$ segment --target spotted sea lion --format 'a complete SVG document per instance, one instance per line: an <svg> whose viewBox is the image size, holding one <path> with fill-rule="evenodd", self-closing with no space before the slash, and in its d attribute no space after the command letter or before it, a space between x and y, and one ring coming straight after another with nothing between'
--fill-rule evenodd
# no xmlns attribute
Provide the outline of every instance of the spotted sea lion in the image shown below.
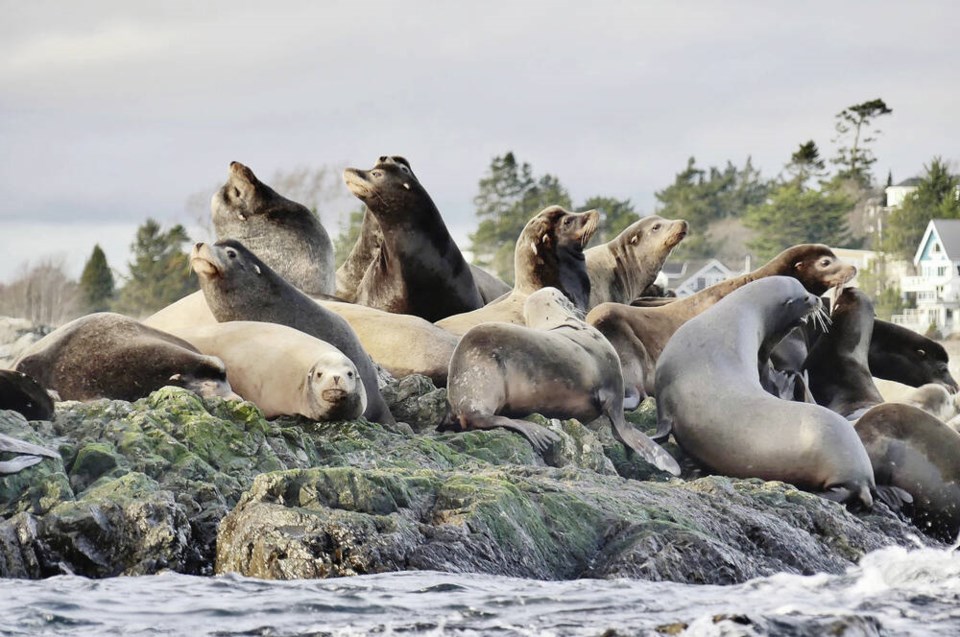
<svg viewBox="0 0 960 637"><path fill-rule="evenodd" d="M201 242L195 245L191 255L191 265L198 275L202 291L209 309L219 322L242 320L277 323L297 329L329 343L344 353L357 366L367 397L367 406L363 414L368 419L385 423L395 422L379 390L376 371L368 355L361 346L355 333L344 319L320 306L308 296L284 280L238 241L229 240L210 245Z"/></svg>
<svg viewBox="0 0 960 637"><path fill-rule="evenodd" d="M28 348L15 363L15 369L33 377L46 389L55 391L62 400L88 401L103 398L134 401L166 385L181 386L205 397L214 396L236 398L230 387L222 361L212 356L203 355L188 343L176 337L144 325L133 319L119 314L105 312L83 316L60 327Z"/></svg>
<svg viewBox="0 0 960 637"><path fill-rule="evenodd" d="M590 248L584 252L590 283L589 309L603 302L629 303L634 299L641 296L655 280L671 251L687 235L688 225L684 220L666 220L654 214L636 221L607 243Z"/></svg>
<svg viewBox="0 0 960 637"><path fill-rule="evenodd" d="M587 322L597 328L609 339L620 356L628 392L628 408L645 392L652 395L655 390L654 369L660 353L679 326L701 313L735 290L753 281L769 276L784 275L797 278L811 294L819 296L831 287L845 283L855 275L856 268L839 260L828 246L820 244L801 244L785 250L764 265L752 272L723 281L690 296L682 298L661 307L632 307L617 303L603 303L592 309L586 317Z"/></svg>
<svg viewBox="0 0 960 637"><path fill-rule="evenodd" d="M218 239L234 239L240 241L286 280L306 293L313 295L333 295L335 288L335 273L334 252L329 236L317 216L303 205L287 199L259 180L247 166L235 161L230 164L227 181L211 199L212 220Z"/></svg>
<svg viewBox="0 0 960 637"><path fill-rule="evenodd" d="M595 209L580 213L568 211L559 206L549 206L529 220L518 238L515 249L515 283L510 295L475 311L457 315L436 322L437 325L459 336L474 326L484 322L497 321L523 325L523 306L528 295L547 286L557 288L580 309L586 309L589 299L590 280L587 273L583 248L596 231L600 215Z"/></svg>
<svg viewBox="0 0 960 637"><path fill-rule="evenodd" d="M903 503L902 507L920 529L944 542L954 542L960 530L960 435L937 418L913 406L895 403L885 403L868 410L855 424L855 428L870 458L878 485L895 487L909 494L913 501Z"/></svg>
<svg viewBox="0 0 960 637"><path fill-rule="evenodd" d="M366 393L354 363L339 350L330 344L285 325L247 321L232 321L183 330L178 335L202 352L220 358L226 366L227 378L235 392L245 399L256 404L268 419L283 415L300 415L316 421L335 420L350 420L360 417L366 406Z"/></svg>
<svg viewBox="0 0 960 637"><path fill-rule="evenodd" d="M613 422L615 435L630 449L661 469L679 476L679 467L673 458L647 437L627 424L623 416L623 385L616 353L602 335L584 322L571 302L555 288L546 287L530 294L524 304L526 326L501 323L485 323L472 328L462 337L451 360L447 394L453 415L463 429L484 429L502 427L516 431L527 437L537 450L543 451L557 436L541 426L514 418L539 413L548 417L575 418L588 423L603 414Z"/></svg>
<svg viewBox="0 0 960 637"><path fill-rule="evenodd" d="M794 278L773 275L744 285L677 329L659 358L656 369L657 410L659 429L671 431L681 448L698 463L712 471L729 476L784 481L844 503L858 503L870 508L875 484L869 457L848 420L819 405L782 400L771 395L761 387L759 367L768 360L770 350L780 339L819 308L819 299Z"/></svg>
<svg viewBox="0 0 960 637"><path fill-rule="evenodd" d="M448 231L437 208L410 168L408 162L390 157L381 157L372 169L346 168L342 176L352 193L364 203L379 225L381 238L375 259L370 262L357 288L355 299L357 303L396 313L411 314L432 321L483 307L483 301L478 291L469 267Z"/></svg>

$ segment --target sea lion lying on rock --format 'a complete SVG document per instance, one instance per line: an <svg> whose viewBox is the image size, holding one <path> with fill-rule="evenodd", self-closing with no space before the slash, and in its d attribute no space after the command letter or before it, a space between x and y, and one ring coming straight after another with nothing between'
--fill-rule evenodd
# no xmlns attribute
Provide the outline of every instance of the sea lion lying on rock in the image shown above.
<svg viewBox="0 0 960 637"><path fill-rule="evenodd" d="M524 303L525 326L502 323L487 323L474 327L463 336L451 360L447 396L454 416L464 430L502 427L522 433L542 453L557 435L537 424L513 418L539 413L548 417L573 418L586 422L603 415L610 419L618 439L648 462L677 476L680 468L669 454L625 421L623 414L623 385L616 353L602 335L584 322L570 301L554 288L547 287L530 294Z"/></svg>

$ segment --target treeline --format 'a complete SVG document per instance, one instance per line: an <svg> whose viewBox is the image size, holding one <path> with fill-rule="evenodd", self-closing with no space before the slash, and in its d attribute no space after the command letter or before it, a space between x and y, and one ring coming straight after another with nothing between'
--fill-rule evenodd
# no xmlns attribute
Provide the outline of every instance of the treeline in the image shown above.
<svg viewBox="0 0 960 637"><path fill-rule="evenodd" d="M928 221L933 218L960 218L960 182L941 158L935 157L925 167L916 191L882 223L869 228L861 219L866 209L883 207L883 187L892 185L892 175L880 186L871 171L877 160L871 147L879 135L875 120L893 113L881 98L846 107L834 117L833 130L834 155L827 160L814 139L799 143L776 176L765 178L748 157L740 164L728 160L724 166L699 166L692 156L676 174L672 183L656 192L655 213L668 218L688 220L692 231L676 252L676 258L723 256L740 259L747 252L760 262L797 243L818 242L837 247L870 247L899 259L911 259ZM99 245L94 248L79 282L67 278L62 261L50 260L23 271L14 283L0 286L0 315L22 316L41 323L56 324L86 312L112 310L135 316L147 315L198 288L183 246L191 240L180 224L165 231L151 218L138 229L127 276L119 284ZM557 205L576 210L598 209L602 219L593 243L608 241L642 215L630 200L598 193L575 203L557 175L536 173L533 167L509 151L493 158L485 174L480 178L473 202L477 225L466 246L477 264L488 268L507 281L512 281L514 244L527 220L546 206ZM338 165L312 169L301 168L274 175L273 186L279 192L308 206L316 215L320 206L342 201L344 194ZM334 240L337 262L341 264L357 238L363 215L362 205L340 217L341 232ZM899 304L899 291L886 285L882 271L863 273L883 313ZM208 191L191 197L188 204L200 226L209 229ZM885 256L877 261L881 270L887 261Z"/></svg>

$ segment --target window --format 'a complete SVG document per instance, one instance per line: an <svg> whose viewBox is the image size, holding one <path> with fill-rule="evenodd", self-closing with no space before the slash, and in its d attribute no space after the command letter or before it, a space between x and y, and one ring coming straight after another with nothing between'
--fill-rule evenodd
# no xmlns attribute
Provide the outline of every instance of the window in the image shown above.
<svg viewBox="0 0 960 637"><path fill-rule="evenodd" d="M948 266L939 266L937 269L937 276L942 277L946 275L947 267Z"/></svg>
<svg viewBox="0 0 960 637"><path fill-rule="evenodd" d="M941 247L939 243L938 242L934 242L933 247L933 251L934 253L938 253L941 251Z"/></svg>

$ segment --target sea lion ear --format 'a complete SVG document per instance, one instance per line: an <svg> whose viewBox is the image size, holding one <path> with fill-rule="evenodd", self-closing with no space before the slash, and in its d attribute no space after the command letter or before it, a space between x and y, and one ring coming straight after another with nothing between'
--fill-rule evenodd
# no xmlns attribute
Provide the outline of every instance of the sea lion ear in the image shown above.
<svg viewBox="0 0 960 637"><path fill-rule="evenodd" d="M175 383L180 383L182 379L182 374L178 373L173 375L168 379L168 380Z"/></svg>
<svg viewBox="0 0 960 637"><path fill-rule="evenodd" d="M536 242L530 242L530 247L535 257L538 253Z"/></svg>
<svg viewBox="0 0 960 637"><path fill-rule="evenodd" d="M917 349L917 353L922 357L926 357L926 353L924 349Z"/></svg>
<svg viewBox="0 0 960 637"><path fill-rule="evenodd" d="M802 270L804 266L804 262L802 261L798 261L793 266L795 270Z"/></svg>
<svg viewBox="0 0 960 637"><path fill-rule="evenodd" d="M261 270L259 266L255 264L253 266L254 270L257 275L261 275Z"/></svg>
<svg viewBox="0 0 960 637"><path fill-rule="evenodd" d="M630 238L629 243L633 245L637 244L637 243L639 239L639 235L635 234Z"/></svg>
<svg viewBox="0 0 960 637"><path fill-rule="evenodd" d="M403 185L404 188L408 190L410 190L410 184L406 182L404 182Z"/></svg>
<svg viewBox="0 0 960 637"><path fill-rule="evenodd" d="M546 233L545 234L544 233L538 242L544 245L547 246L551 245L551 242L550 235Z"/></svg>

